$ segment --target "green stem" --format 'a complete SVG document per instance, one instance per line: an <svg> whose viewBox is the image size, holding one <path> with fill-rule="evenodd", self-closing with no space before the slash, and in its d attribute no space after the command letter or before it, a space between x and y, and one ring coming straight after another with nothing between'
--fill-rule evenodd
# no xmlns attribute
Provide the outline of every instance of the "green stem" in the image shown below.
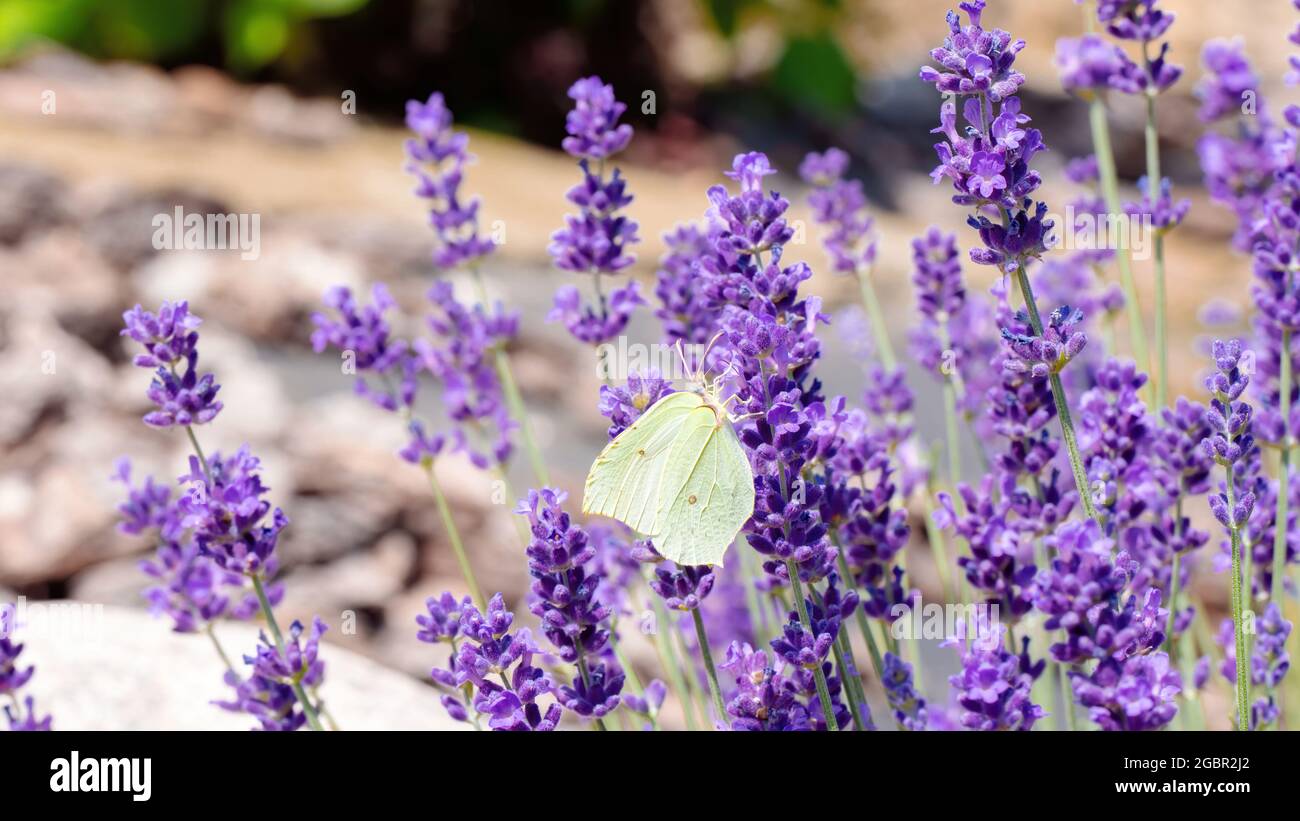
<svg viewBox="0 0 1300 821"><path fill-rule="evenodd" d="M883 681L883 661L878 645L862 608L858 607L854 610L859 629L868 648L877 679ZM838 544L838 539L832 540L838 551L837 562L839 570L846 586L853 587L851 573L842 549Z"/></svg>
<svg viewBox="0 0 1300 821"><path fill-rule="evenodd" d="M866 731L868 727L863 716L863 700L854 681L860 686L860 680L857 675L856 668L849 665L846 660L845 645L842 634L836 636L832 648L837 668L840 672L843 687L847 698L854 723L858 731Z"/></svg>
<svg viewBox="0 0 1300 821"><path fill-rule="evenodd" d="M1073 689L1069 678L1065 671L1060 670L1061 690L1061 695L1063 703L1063 710L1066 715L1066 724L1068 731L1074 732L1078 730L1076 713L1074 707Z"/></svg>
<svg viewBox="0 0 1300 821"><path fill-rule="evenodd" d="M1104 525L1093 504L1077 443L1075 432L1064 389L1058 373L1052 372L1049 377L1053 397L1059 421L1076 485L1085 512L1100 525ZM1023 264L1017 266L1017 279L1034 333L1041 337L1043 333L1043 327L1027 272Z"/></svg>
<svg viewBox="0 0 1300 821"><path fill-rule="evenodd" d="M631 689L637 696L644 697L644 687L633 667L622 648L621 643L614 638L617 633L617 620L611 630L611 639L610 644L613 649L616 658L624 671ZM653 713L648 716L652 729L659 730L657 718Z"/></svg>
<svg viewBox="0 0 1300 821"><path fill-rule="evenodd" d="M261 609L281 657L285 656L284 640L259 574L249 574ZM319 731L323 730L315 710L303 689L300 682L295 679L291 684L295 696L301 705L308 724L312 730ZM200 463L210 492L214 489L212 475L209 463L191 426L186 426L186 433ZM209 626L209 636L227 668L233 672L233 667Z"/></svg>
<svg viewBox="0 0 1300 821"><path fill-rule="evenodd" d="M213 491L213 479L209 464L193 430L192 426L186 425L185 430L194 451L201 465L202 470L208 485L208 492Z"/></svg>
<svg viewBox="0 0 1300 821"><path fill-rule="evenodd" d="M693 703L686 686L681 668L674 656L672 647L664 631L669 627L665 617L661 617L656 606L655 615L657 624L652 637L661 666L666 672L671 687L681 707L687 729L692 730L698 729L694 714ZM638 605L639 610L645 609Z"/></svg>
<svg viewBox="0 0 1300 821"><path fill-rule="evenodd" d="M546 487L550 485L550 475L532 429L532 425L523 399L512 371L507 352L502 348L498 348L495 353L495 365L511 415L519 425L521 435L532 470L539 483Z"/></svg>
<svg viewBox="0 0 1300 821"><path fill-rule="evenodd" d="M754 572L753 568L754 554L745 546L736 546L736 550L740 556L742 583L744 587L745 600L755 644L765 646L769 638L766 626L766 620L762 605L754 585Z"/></svg>
<svg viewBox="0 0 1300 821"><path fill-rule="evenodd" d="M892 371L896 369L898 363L892 344L889 338L882 308L873 284L872 271L859 272L857 277L864 307L867 312L878 355L886 370Z"/></svg>
<svg viewBox="0 0 1300 821"><path fill-rule="evenodd" d="M1290 429L1292 365L1290 351L1292 333L1291 329L1283 329L1281 342L1279 387L1280 393L1280 415L1283 422L1283 436L1278 475L1279 485L1277 497L1272 565L1271 600L1281 607L1286 560L1289 510L1289 491L1292 435Z"/></svg>
<svg viewBox="0 0 1300 821"><path fill-rule="evenodd" d="M718 716L718 722L725 727L729 726L726 710L724 705L711 650L702 616L698 607L691 611L700 652L703 659L713 704Z"/></svg>
<svg viewBox="0 0 1300 821"><path fill-rule="evenodd" d="M210 622L205 626L204 631L209 638L215 650L221 659L228 672L235 673L235 669L223 647L216 635L213 622Z"/></svg>
<svg viewBox="0 0 1300 821"><path fill-rule="evenodd" d="M1236 679L1236 710L1239 731L1247 731L1249 727L1249 670L1251 662L1246 645L1243 620L1243 585L1241 555L1241 535L1235 522L1229 525L1231 544L1232 574L1231 602L1234 626ZM1226 497L1228 516L1232 517L1235 504L1235 494L1233 470L1230 464L1226 470Z"/></svg>
<svg viewBox="0 0 1300 821"><path fill-rule="evenodd" d="M1169 612L1165 642L1165 648L1172 661L1176 658L1176 643L1174 639L1174 632L1177 609L1177 602L1180 591L1181 559L1181 553L1174 551L1171 571L1170 590L1168 604ZM1183 486L1183 480L1180 475L1175 504L1175 545L1181 545L1182 534Z"/></svg>
<svg viewBox="0 0 1300 821"><path fill-rule="evenodd" d="M586 688L590 688L591 681L588 667L585 655L580 654L577 659L576 664L581 680ZM594 718L595 730L603 732L608 730L601 718Z"/></svg>
<svg viewBox="0 0 1300 821"><path fill-rule="evenodd" d="M540 484L544 486L550 485L549 473L534 435L527 409L514 377L508 354L503 347L496 347L494 365L508 405L511 417L518 424L525 448L533 473ZM479 301L486 312L488 306L488 294L480 272L475 265L471 270Z"/></svg>
<svg viewBox="0 0 1300 821"><path fill-rule="evenodd" d="M250 575L258 602L281 657L286 658L285 642L264 587L260 574L254 573ZM291 683L291 687L302 708L309 727L314 731L324 731L316 710L305 692L299 679L295 676Z"/></svg>
<svg viewBox="0 0 1300 821"><path fill-rule="evenodd" d="M1089 105L1091 135L1098 164L1101 186L1108 216L1117 218L1125 214L1120 199L1117 174L1104 101L1100 96L1094 96ZM1151 370L1146 337L1131 264L1131 250L1125 240L1116 251L1116 259L1124 292L1134 357L1140 367L1150 374ZM1149 393L1149 385L1143 390Z"/></svg>
<svg viewBox="0 0 1300 821"><path fill-rule="evenodd" d="M455 523L450 506L436 477L433 461L427 458L422 464L426 473L442 522L447 533L464 579L476 604L480 610L486 611L486 603L475 576L458 529Z"/></svg>
<svg viewBox="0 0 1300 821"><path fill-rule="evenodd" d="M1166 407L1168 399L1168 341L1166 281L1163 234L1157 229L1154 238L1154 259L1156 296L1155 319L1155 331L1157 351L1157 374L1155 382L1156 408ZM1162 181L1156 113L1156 90L1149 87L1146 93L1146 120L1144 132L1146 157L1147 196L1153 204L1159 195ZM1150 60L1146 56L1146 44L1144 43L1144 60L1150 72Z"/></svg>
<svg viewBox="0 0 1300 821"><path fill-rule="evenodd" d="M786 559L786 565L800 622L804 630L811 633L811 622L804 597L802 582L799 578L797 565L793 559ZM838 727L832 704L827 681L821 665L817 664L813 669L817 692L828 731L837 731Z"/></svg>
<svg viewBox="0 0 1300 821"><path fill-rule="evenodd" d="M694 709L698 710L698 715L701 725L705 727L712 726L708 717L707 695L700 693L698 671L694 664L694 660L677 621L672 619L665 607L665 623L670 634L676 656L679 660L686 684L686 689Z"/></svg>

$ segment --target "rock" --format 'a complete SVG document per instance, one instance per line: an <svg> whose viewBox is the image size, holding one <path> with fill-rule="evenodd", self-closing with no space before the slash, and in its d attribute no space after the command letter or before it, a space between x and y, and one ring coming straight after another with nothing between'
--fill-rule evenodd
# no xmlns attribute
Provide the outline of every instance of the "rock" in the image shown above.
<svg viewBox="0 0 1300 821"><path fill-rule="evenodd" d="M401 594L409 578L416 572L416 548L414 539L407 533L394 531L384 535L367 550L351 553L328 564L299 568L285 578L286 596L280 607L286 620L298 619L306 623L313 615L319 615L340 627L335 640L366 654L373 652L367 645L367 639L375 632L374 627L384 629L386 625L374 625L370 614L382 612L387 601ZM355 631L350 633L343 621L345 614L352 620Z"/></svg>
<svg viewBox="0 0 1300 821"><path fill-rule="evenodd" d="M244 715L224 711L210 703L229 695L222 683L222 666L209 642L203 636L176 634L141 610L108 606L92 611L82 627L74 631L19 633L27 646L23 659L37 667L29 687L40 710L53 713L55 730L238 730L251 728L255 722ZM344 730L463 729L467 727L448 718L434 689L337 646L328 632L320 653L326 665L326 680L321 693L332 716ZM232 660L256 647L258 625L222 621L216 633Z"/></svg>
<svg viewBox="0 0 1300 821"><path fill-rule="evenodd" d="M34 435L43 424L55 424L58 418L67 415L69 406L75 402L92 401L108 392L112 384L112 370L108 363L84 341L63 330L48 309L38 302L10 310L0 307L0 393L6 400L0 404L0 448L16 446Z"/></svg>
<svg viewBox="0 0 1300 821"><path fill-rule="evenodd" d="M0 164L0 245L15 245L25 237L63 222L67 219L66 185L56 177L34 168Z"/></svg>

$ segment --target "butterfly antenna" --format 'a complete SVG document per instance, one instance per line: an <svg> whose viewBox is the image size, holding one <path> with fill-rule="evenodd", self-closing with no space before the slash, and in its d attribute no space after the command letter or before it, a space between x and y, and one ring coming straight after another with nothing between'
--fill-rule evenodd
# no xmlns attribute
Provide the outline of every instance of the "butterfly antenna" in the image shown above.
<svg viewBox="0 0 1300 821"><path fill-rule="evenodd" d="M687 361L681 341L679 338L674 344L674 348L678 354L679 358L682 363L684 372L688 381L694 381L694 373L689 362Z"/></svg>

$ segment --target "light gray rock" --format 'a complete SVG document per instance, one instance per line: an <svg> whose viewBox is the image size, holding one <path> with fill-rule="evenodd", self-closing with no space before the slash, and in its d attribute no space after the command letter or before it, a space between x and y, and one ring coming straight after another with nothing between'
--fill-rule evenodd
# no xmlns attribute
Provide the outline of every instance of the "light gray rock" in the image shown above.
<svg viewBox="0 0 1300 821"><path fill-rule="evenodd" d="M67 602L27 602L26 627L20 624L18 636L27 646L23 659L37 668L30 686L39 710L53 713L55 730L243 730L254 723L245 715L226 712L209 702L228 696L222 681L222 664L205 636L170 633L167 623L138 610ZM468 727L448 719L435 690L402 673L391 670L327 642L320 649L327 668L322 695L333 718L344 730L448 730ZM217 634L232 660L255 648L258 626L250 624L221 623Z"/></svg>

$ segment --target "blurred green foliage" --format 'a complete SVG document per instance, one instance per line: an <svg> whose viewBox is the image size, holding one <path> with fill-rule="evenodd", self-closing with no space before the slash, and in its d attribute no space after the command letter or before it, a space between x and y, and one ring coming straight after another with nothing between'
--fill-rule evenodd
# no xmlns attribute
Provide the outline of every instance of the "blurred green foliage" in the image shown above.
<svg viewBox="0 0 1300 821"><path fill-rule="evenodd" d="M857 77L854 68L834 34L841 21L841 0L701 0L717 32L734 43L746 16L760 17L776 22L784 36L784 49L768 79L770 88L790 105L833 120L850 115L856 108Z"/></svg>
<svg viewBox="0 0 1300 821"><path fill-rule="evenodd" d="M273 62L281 56L292 40L297 27L312 19L344 16L360 10L370 0L0 0L0 61L8 61L25 48L45 40L53 40L95 57L160 62L183 57L206 39L219 38L228 67L237 72L250 72Z"/></svg>

